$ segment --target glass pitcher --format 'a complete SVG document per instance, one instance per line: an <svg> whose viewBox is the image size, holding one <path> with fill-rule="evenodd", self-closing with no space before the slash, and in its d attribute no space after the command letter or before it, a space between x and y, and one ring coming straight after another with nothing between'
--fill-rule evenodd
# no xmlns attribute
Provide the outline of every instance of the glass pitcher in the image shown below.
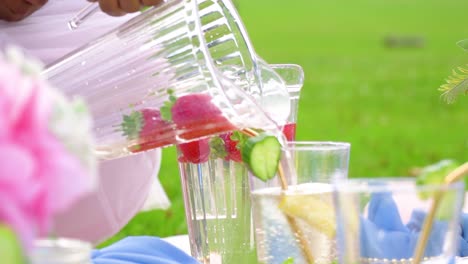
<svg viewBox="0 0 468 264"><path fill-rule="evenodd" d="M97 150L101 158L114 158L154 148L167 146L246 127L270 128L276 131L289 116L290 104L288 92L281 77L256 55L234 6L229 0L173 0L149 9L121 26L73 52L46 69L44 73L53 85L61 88L67 95L83 97L89 105L94 118Z"/></svg>

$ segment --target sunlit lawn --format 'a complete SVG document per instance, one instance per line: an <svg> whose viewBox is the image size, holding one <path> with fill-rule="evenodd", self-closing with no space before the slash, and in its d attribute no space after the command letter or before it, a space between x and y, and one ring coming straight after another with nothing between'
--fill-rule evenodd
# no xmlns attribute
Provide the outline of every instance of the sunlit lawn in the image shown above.
<svg viewBox="0 0 468 264"><path fill-rule="evenodd" d="M448 105L443 102L437 89L454 66L468 64L468 55L454 45L456 41L468 37L468 0L366 0L346 1L330 0L326 1L296 0L240 0L239 9L258 54L270 63L296 63L304 68L306 78L299 106L298 140L335 140L352 142L350 177L406 176L412 167L425 165L447 158L468 160L468 97L462 97L456 104ZM168 236L187 232L180 184L174 148L164 149L163 163L159 176L172 202L171 208L167 211L154 211L138 215L115 237L110 242L128 235L145 235ZM382 43L386 35L413 36L424 40L423 48L388 48Z"/></svg>

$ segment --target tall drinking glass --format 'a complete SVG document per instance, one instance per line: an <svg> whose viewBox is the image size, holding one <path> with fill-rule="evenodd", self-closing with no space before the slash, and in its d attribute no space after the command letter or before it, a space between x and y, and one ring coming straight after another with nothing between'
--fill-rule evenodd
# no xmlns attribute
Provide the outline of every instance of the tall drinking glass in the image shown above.
<svg viewBox="0 0 468 264"><path fill-rule="evenodd" d="M441 185L430 185L418 186L414 178L388 178L384 179L354 179L335 182L336 193L335 191L338 233L339 257L340 263L405 263L412 264L420 238L424 232L423 225L436 196L440 195L441 199L432 224L432 228L428 229L428 237L426 247L422 247L422 263L453 263L458 244L459 234L459 218L464 197L464 184L460 182L445 186Z"/></svg>
<svg viewBox="0 0 468 264"><path fill-rule="evenodd" d="M243 165L239 150L236 147L238 141L235 138L236 132L227 133L178 145L178 156L185 207L186 218L192 255L202 263L221 263L226 264L233 263L256 263L257 259L251 210L249 175L247 168ZM303 72L300 66L288 64L289 65L269 65L284 79L291 96L291 104L295 110L303 80ZM295 116L289 118L295 121Z"/></svg>
<svg viewBox="0 0 468 264"><path fill-rule="evenodd" d="M252 200L258 259L260 263L276 264L289 263L332 263L336 258L335 235L335 220L332 196L332 189L331 180L338 178L346 178L348 174L350 144L338 142L290 142L285 149L290 152L296 175L283 175L286 177L287 187L283 185L278 176L265 183L252 178Z"/></svg>

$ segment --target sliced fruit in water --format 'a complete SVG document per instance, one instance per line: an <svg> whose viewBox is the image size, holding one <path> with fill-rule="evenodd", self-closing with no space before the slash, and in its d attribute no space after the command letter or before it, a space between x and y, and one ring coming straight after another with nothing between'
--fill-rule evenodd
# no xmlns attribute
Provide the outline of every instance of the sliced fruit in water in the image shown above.
<svg viewBox="0 0 468 264"><path fill-rule="evenodd" d="M160 110L147 108L138 111L134 111L128 115L124 115L121 129L128 140L132 140L136 142L136 144L129 147L129 150L134 153L140 152L175 143L175 134L173 126L168 122L162 119Z"/></svg>
<svg viewBox="0 0 468 264"><path fill-rule="evenodd" d="M285 124L283 128L283 133L288 141L293 141L295 140L296 132L296 123L287 123L289 124Z"/></svg>
<svg viewBox="0 0 468 264"><path fill-rule="evenodd" d="M179 150L180 154L178 160L181 162L188 162L196 164L202 163L208 161L210 155L210 151L209 140L206 138L202 139L176 145Z"/></svg>
<svg viewBox="0 0 468 264"><path fill-rule="evenodd" d="M334 238L336 233L335 218L334 209L331 205L317 197L309 195L284 195L281 199L279 207L284 213L292 217L304 220L307 223L330 238Z"/></svg>
<svg viewBox="0 0 468 264"><path fill-rule="evenodd" d="M181 132L180 137L187 140L200 138L201 137L235 130L236 128L223 114L221 110L212 102L212 97L207 94L190 94L177 98L171 109L172 121L177 125L177 129Z"/></svg>
<svg viewBox="0 0 468 264"><path fill-rule="evenodd" d="M235 162L242 162L242 157L240 152L240 148L239 144L242 144L242 141L238 139L238 135L242 135L241 133L236 131L237 132L230 132L220 135L221 139L223 140L225 149L227 153L226 160L231 160Z"/></svg>
<svg viewBox="0 0 468 264"><path fill-rule="evenodd" d="M266 181L274 177L277 171L281 155L281 145L279 141L275 136L264 133L262 133L257 136L249 138L246 140L241 148L242 159L246 164L254 175L260 179Z"/></svg>

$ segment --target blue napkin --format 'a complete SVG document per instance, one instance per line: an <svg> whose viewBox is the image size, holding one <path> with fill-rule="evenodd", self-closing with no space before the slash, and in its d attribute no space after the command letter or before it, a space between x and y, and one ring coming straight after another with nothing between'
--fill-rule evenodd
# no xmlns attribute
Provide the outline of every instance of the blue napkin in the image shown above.
<svg viewBox="0 0 468 264"><path fill-rule="evenodd" d="M361 256L368 258L376 258L399 259L412 257L417 243L418 237L424 222L426 216L426 212L416 210L412 212L411 219L406 225L402 222L397 206L390 193L376 194L372 196L368 206L368 218L361 217L361 231L360 235L361 245ZM433 225L426 249L425 256L436 256L440 255L446 233L448 226L446 221L435 221ZM458 256L468 256L468 215L463 213L461 224L461 231L459 235L459 245Z"/></svg>
<svg viewBox="0 0 468 264"><path fill-rule="evenodd" d="M196 260L176 247L156 237L142 236L136 237L128 237L119 241L112 245L102 249L97 249L93 251L92 258L93 264L181 264L199 264Z"/></svg>

